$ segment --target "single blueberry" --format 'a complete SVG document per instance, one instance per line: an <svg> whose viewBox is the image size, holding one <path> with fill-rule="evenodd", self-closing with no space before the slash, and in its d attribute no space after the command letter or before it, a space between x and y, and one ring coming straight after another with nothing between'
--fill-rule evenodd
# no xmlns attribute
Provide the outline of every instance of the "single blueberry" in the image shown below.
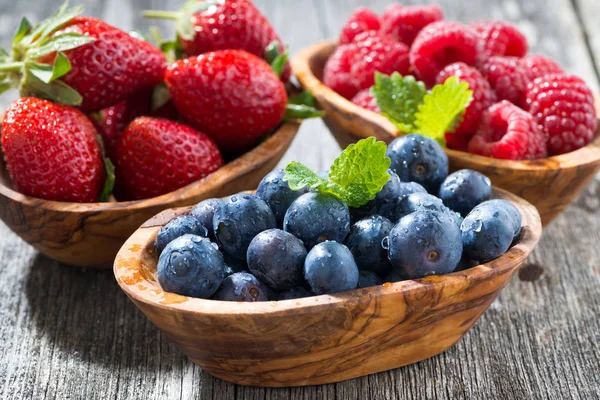
<svg viewBox="0 0 600 400"><path fill-rule="evenodd" d="M409 195L400 203L402 210L402 215L408 215L414 212L424 210L436 211L443 212L447 212L448 210L440 199L433 195L426 193L417 192Z"/></svg>
<svg viewBox="0 0 600 400"><path fill-rule="evenodd" d="M476 171L466 169L462 169L451 174L445 179L440 188L439 192L439 196L446 206L459 213L464 217L476 206L482 202L490 199L492 194L492 188L491 183L488 177Z"/></svg>
<svg viewBox="0 0 600 400"><path fill-rule="evenodd" d="M278 293L275 297L276 300L287 300L315 296L312 292L302 286L298 286L291 289Z"/></svg>
<svg viewBox="0 0 600 400"><path fill-rule="evenodd" d="M447 213L451 216L456 225L460 228L461 224L462 224L463 218L459 213L448 208L446 208Z"/></svg>
<svg viewBox="0 0 600 400"><path fill-rule="evenodd" d="M302 283L303 279L303 267L307 252L302 241L290 233L277 229L271 229L259 233L251 242L248 248L247 254L248 268L255 276L272 288L276 290L283 290L290 289Z"/></svg>
<svg viewBox="0 0 600 400"><path fill-rule="evenodd" d="M328 194L316 193L311 192L303 195L293 202L287 211L284 220L284 230L294 235L303 241L307 250L319 243L328 240L343 242L350 230L350 216L348 206L343 202L335 197Z"/></svg>
<svg viewBox="0 0 600 400"><path fill-rule="evenodd" d="M211 198L200 202L191 210L189 215L195 218L201 222L207 229L208 233L208 237L214 240L215 238L213 226L213 219L216 209L224 203L223 200L215 198Z"/></svg>
<svg viewBox="0 0 600 400"><path fill-rule="evenodd" d="M282 227L284 217L287 210L293 201L303 194L308 192L308 189L300 190L291 190L287 182L283 180L285 174L283 169L278 169L272 171L263 178L259 184L256 193L257 196L267 203L267 204L272 210L277 222L277 226Z"/></svg>
<svg viewBox="0 0 600 400"><path fill-rule="evenodd" d="M247 194L235 194L224 202L216 211L213 220L213 227L215 234L217 243L229 254L234 257L241 260L245 260L248 247L252 239L259 233L265 230L277 227L275 218L271 210L266 203L255 195Z"/></svg>
<svg viewBox="0 0 600 400"><path fill-rule="evenodd" d="M359 276L357 288L364 288L381 285L382 283L378 275L373 272L369 271L368 271L363 270L359 271Z"/></svg>
<svg viewBox="0 0 600 400"><path fill-rule="evenodd" d="M421 184L428 192L437 194L440 186L448 174L448 158L440 145L434 140L418 134L410 134L398 138L391 142L388 146L386 154L391 160L391 169L394 170L402 181L412 181Z"/></svg>
<svg viewBox="0 0 600 400"><path fill-rule="evenodd" d="M198 298L210 298L220 286L227 273L227 268L221 254L210 240L196 235L186 234L170 242L160 255L157 267L158 279L161 286L165 291Z"/></svg>
<svg viewBox="0 0 600 400"><path fill-rule="evenodd" d="M237 272L225 278L219 289L215 294L213 300L229 301L252 302L263 301L267 301L269 296L269 290L267 286L261 282L252 274L245 272Z"/></svg>
<svg viewBox="0 0 600 400"><path fill-rule="evenodd" d="M503 206L496 203L486 203L481 204L471 211L464 220L461 226L462 241L463 243L465 256L472 260L484 262L494 259L502 255L509 249L514 237L514 223L513 219Z"/></svg>
<svg viewBox="0 0 600 400"><path fill-rule="evenodd" d="M160 229L155 240L155 247L159 255L171 241L186 234L191 234L206 237L207 235L207 228L196 219L188 215L181 215L173 219Z"/></svg>
<svg viewBox="0 0 600 400"><path fill-rule="evenodd" d="M380 215L392 221L397 221L401 215L397 215L399 211L398 204L402 198L403 190L402 183L396 173L389 169L390 178L380 191L376 194L375 198L369 201L363 206L356 208L350 208L351 215L353 222L374 214Z"/></svg>
<svg viewBox="0 0 600 400"><path fill-rule="evenodd" d="M460 231L450 216L445 212L421 210L403 217L391 231L389 237L389 258L393 268L399 270L399 274L409 279L415 279L434 274L445 274L455 270L461 258L462 252L462 244Z"/></svg>
<svg viewBox="0 0 600 400"><path fill-rule="evenodd" d="M355 289L358 283L359 272L351 252L345 245L332 241L327 241L318 244L311 249L306 258L304 266L304 275L312 290L316 295L340 292Z"/></svg>
<svg viewBox="0 0 600 400"><path fill-rule="evenodd" d="M513 222L513 226L514 238L515 238L520 234L521 230L522 220L522 216L519 210L510 202L505 200L499 199L493 199L485 202L481 203L481 205L493 205L504 208L508 213L511 217Z"/></svg>
<svg viewBox="0 0 600 400"><path fill-rule="evenodd" d="M400 200L406 199L405 198L409 195L413 193L427 193L427 191L423 186L416 182L400 182L399 189L399 193L398 195Z"/></svg>
<svg viewBox="0 0 600 400"><path fill-rule="evenodd" d="M389 270L391 266L387 257L387 252L382 246L383 239L386 238L393 227L393 224L388 219L378 215L374 215L357 221L351 228L345 243L353 255L356 263L360 270L368 270L383 275Z"/></svg>

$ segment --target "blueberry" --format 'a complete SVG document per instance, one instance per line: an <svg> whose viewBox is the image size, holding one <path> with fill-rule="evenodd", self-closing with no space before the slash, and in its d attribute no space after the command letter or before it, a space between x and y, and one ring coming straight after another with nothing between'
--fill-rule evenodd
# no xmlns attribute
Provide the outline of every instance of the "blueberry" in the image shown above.
<svg viewBox="0 0 600 400"><path fill-rule="evenodd" d="M261 282L252 274L245 272L237 272L225 278L221 286L212 299L224 301L236 301L247 302L268 301L269 291L267 286Z"/></svg>
<svg viewBox="0 0 600 400"><path fill-rule="evenodd" d="M189 215L195 218L201 222L207 229L208 233L208 237L214 240L215 238L213 226L213 220L214 214L217 208L224 203L222 199L212 198L211 199L207 199L199 203L191 210Z"/></svg>
<svg viewBox="0 0 600 400"><path fill-rule="evenodd" d="M221 254L223 255L224 261L228 268L230 268L232 272L229 274L237 272L243 272L241 271L247 272L248 268L247 262L244 260L240 260L230 255L222 249L220 249Z"/></svg>
<svg viewBox="0 0 600 400"><path fill-rule="evenodd" d="M381 285L382 283L378 275L370 271L361 270L359 273L358 285L357 288L364 288Z"/></svg>
<svg viewBox="0 0 600 400"><path fill-rule="evenodd" d="M278 293L275 298L277 300L287 300L301 298L309 297L315 295L307 289L301 286L298 286L291 289Z"/></svg>
<svg viewBox="0 0 600 400"><path fill-rule="evenodd" d="M385 274L390 268L390 264L388 259L386 250L381 245L383 239L389 235L393 225L388 219L378 215L374 215L360 220L353 225L347 238L345 243L353 255L356 263L359 269L372 271L379 274Z"/></svg>
<svg viewBox="0 0 600 400"><path fill-rule="evenodd" d="M446 208L447 213L451 216L456 225L460 228L461 224L462 224L463 218L458 212L451 210L448 208Z"/></svg>
<svg viewBox="0 0 600 400"><path fill-rule="evenodd" d="M479 172L467 169L462 169L449 175L442 184L439 191L439 196L447 207L459 213L464 217L478 204L491 198L492 192L490 179Z"/></svg>
<svg viewBox="0 0 600 400"><path fill-rule="evenodd" d="M511 203L505 200L499 199L492 199L480 204L483 206L484 204L491 205L495 205L504 208L512 218L513 222L513 230L515 239L520 233L522 221L522 217L520 211Z"/></svg>
<svg viewBox="0 0 600 400"><path fill-rule="evenodd" d="M198 298L210 298L218 289L226 275L226 267L222 255L217 249L215 244L211 243L209 239L190 234L186 234L170 242L160 255L157 267L158 279L161 286L165 291Z"/></svg>
<svg viewBox="0 0 600 400"><path fill-rule="evenodd" d="M400 269L393 269L384 277L383 281L386 282L397 282L402 281L407 279L409 279L405 277Z"/></svg>
<svg viewBox="0 0 600 400"><path fill-rule="evenodd" d="M420 210L402 218L389 234L388 252L393 268L398 269L401 275L409 279L415 279L434 274L445 274L455 270L461 258L462 250L462 244L460 231L450 216L444 212L425 210Z"/></svg>
<svg viewBox="0 0 600 400"><path fill-rule="evenodd" d="M262 232L255 236L248 247L247 256L248 266L251 272L258 278L272 288L276 290L283 290L290 289L302 283L303 279L303 267L307 252L302 241L290 233L277 229L272 229Z"/></svg>
<svg viewBox="0 0 600 400"><path fill-rule="evenodd" d="M433 195L426 193L417 192L419 193L413 193L409 195L400 203L402 211L402 215L408 215L414 212L422 210L426 210L443 212L447 212L447 208L446 208L441 200Z"/></svg>
<svg viewBox="0 0 600 400"><path fill-rule="evenodd" d="M465 256L472 260L483 262L497 258L506 252L512 243L514 236L514 223L513 219L503 206L496 203L482 203L470 212L464 220L461 226L462 239L464 248Z"/></svg>
<svg viewBox="0 0 600 400"><path fill-rule="evenodd" d="M265 202L254 195L246 194L237 194L232 196L221 205L216 211L213 220L213 227L215 234L217 243L229 254L234 257L241 260L245 260L248 247L252 239L259 233L265 230L277 227L275 218L271 210Z"/></svg>
<svg viewBox="0 0 600 400"><path fill-rule="evenodd" d="M402 183L396 173L388 169L388 171L390 178L380 191L376 194L375 198L371 200L364 205L358 208L351 208L350 210L353 222L374 214L380 215L391 220L396 221L400 218L398 204L402 198L403 190Z"/></svg>
<svg viewBox="0 0 600 400"><path fill-rule="evenodd" d="M399 189L399 193L398 195L400 200L402 200L412 193L427 193L427 191L423 186L416 182L400 182Z"/></svg>
<svg viewBox="0 0 600 400"><path fill-rule="evenodd" d="M304 266L304 275L313 292L318 295L323 294L340 292L355 289L358 283L359 272L351 252L345 245L332 241L327 241L318 244L309 252L306 258Z"/></svg>
<svg viewBox="0 0 600 400"><path fill-rule="evenodd" d="M278 226L282 226L285 214L291 203L304 193L308 192L308 190L291 190L287 182L283 180L284 172L282 169L277 169L272 171L263 178L259 184L256 193L257 196L267 203L275 216Z"/></svg>
<svg viewBox="0 0 600 400"><path fill-rule="evenodd" d="M156 237L155 244L157 251L160 254L167 245L169 243L173 240L186 234L191 234L206 237L207 235L207 228L196 219L188 215L181 215L171 220L171 221L161 228Z"/></svg>
<svg viewBox="0 0 600 400"><path fill-rule="evenodd" d="M463 254L463 256L460 261L455 271L461 271L472 268L481 264L477 261L475 261L471 260Z"/></svg>
<svg viewBox="0 0 600 400"><path fill-rule="evenodd" d="M428 192L437 194L440 186L448 174L448 158L441 147L436 141L418 134L409 134L396 139L388 145L386 154L391 160L391 169L394 170L402 181L413 181L422 185Z"/></svg>
<svg viewBox="0 0 600 400"><path fill-rule="evenodd" d="M350 229L350 216L348 206L340 200L328 194L316 193L311 192L303 195L294 201L286 213L283 226L285 231L290 233L297 237L303 241L307 250L319 243L328 240L343 242Z"/></svg>

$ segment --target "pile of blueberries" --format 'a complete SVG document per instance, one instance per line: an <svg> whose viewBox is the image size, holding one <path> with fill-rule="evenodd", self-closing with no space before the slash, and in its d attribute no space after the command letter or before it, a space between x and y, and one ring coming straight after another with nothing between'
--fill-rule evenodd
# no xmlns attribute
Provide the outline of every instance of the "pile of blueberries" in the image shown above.
<svg viewBox="0 0 600 400"><path fill-rule="evenodd" d="M436 274L444 274L468 268L496 258L505 253L520 233L521 215L515 206L504 200L491 199L491 184L487 177L473 170L461 170L448 175L448 158L438 143L421 135L411 134L397 139L389 145L386 154L391 160L389 180L375 198L359 208L351 208L332 195L306 190L292 191L285 180L283 170L271 171L261 182L255 194L236 194L225 200L209 199L201 202L187 215L178 216L163 227L158 233L155 244L160 256L158 264L158 278L163 290L193 297L232 301L258 301L290 299L339 292Z"/></svg>

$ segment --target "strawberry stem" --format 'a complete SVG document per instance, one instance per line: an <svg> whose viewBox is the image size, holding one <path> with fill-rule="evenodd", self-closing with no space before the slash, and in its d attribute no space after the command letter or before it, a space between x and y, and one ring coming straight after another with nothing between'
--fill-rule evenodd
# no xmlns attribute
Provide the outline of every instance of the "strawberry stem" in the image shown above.
<svg viewBox="0 0 600 400"><path fill-rule="evenodd" d="M12 63L8 63L0 64L0 72L18 72L22 70L24 63L22 62L10 62Z"/></svg>
<svg viewBox="0 0 600 400"><path fill-rule="evenodd" d="M147 10L142 12L142 15L147 18L175 20L179 18L181 13L176 11L153 10Z"/></svg>

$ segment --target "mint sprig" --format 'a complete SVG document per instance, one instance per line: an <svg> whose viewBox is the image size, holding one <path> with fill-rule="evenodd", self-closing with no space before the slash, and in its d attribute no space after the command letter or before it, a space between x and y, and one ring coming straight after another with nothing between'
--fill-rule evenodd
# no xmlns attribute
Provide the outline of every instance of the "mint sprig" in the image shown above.
<svg viewBox="0 0 600 400"><path fill-rule="evenodd" d="M431 91L427 92L423 83L417 81L411 76L403 77L397 73L390 75L376 74L375 79L375 84L372 88L375 100L381 111L402 133L418 133L438 141L441 145L445 145L444 133L452 133L472 100L472 93L467 82L461 82L458 78L453 76L446 79L445 83L434 86Z"/></svg>
<svg viewBox="0 0 600 400"><path fill-rule="evenodd" d="M285 169L284 181L288 182L289 187L294 190L299 190L306 187L313 190L332 195L343 201L351 207L359 207L372 200L388 181L390 176L387 172L392 161L386 156L386 144L378 141L373 137L358 141L356 144L349 145L334 161L329 171L329 175L327 179L319 176L303 164L296 162L291 162Z"/></svg>

